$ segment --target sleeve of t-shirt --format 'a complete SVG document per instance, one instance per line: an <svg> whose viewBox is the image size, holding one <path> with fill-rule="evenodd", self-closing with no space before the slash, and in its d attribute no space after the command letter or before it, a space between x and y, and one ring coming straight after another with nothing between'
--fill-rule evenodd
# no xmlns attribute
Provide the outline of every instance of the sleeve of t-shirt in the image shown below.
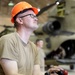
<svg viewBox="0 0 75 75"><path fill-rule="evenodd" d="M17 61L18 57L18 53L15 47L15 45L13 41L9 39L3 38L1 38L0 41L0 60L2 58L6 58L12 60Z"/></svg>

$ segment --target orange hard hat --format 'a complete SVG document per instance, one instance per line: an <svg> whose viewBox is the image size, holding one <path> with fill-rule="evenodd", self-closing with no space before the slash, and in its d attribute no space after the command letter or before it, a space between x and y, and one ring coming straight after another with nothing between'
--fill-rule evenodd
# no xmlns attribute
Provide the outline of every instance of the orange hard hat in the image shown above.
<svg viewBox="0 0 75 75"><path fill-rule="evenodd" d="M24 1L17 3L13 8L11 12L11 18L12 16L11 21L13 24L14 22L14 18L19 12L24 10L27 9L31 8L34 12L36 14L38 14L38 9L34 7L33 7L28 3Z"/></svg>

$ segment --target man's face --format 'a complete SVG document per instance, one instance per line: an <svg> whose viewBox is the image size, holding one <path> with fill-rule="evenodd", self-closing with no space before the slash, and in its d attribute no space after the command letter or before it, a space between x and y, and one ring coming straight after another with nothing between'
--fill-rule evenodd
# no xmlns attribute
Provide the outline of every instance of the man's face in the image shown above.
<svg viewBox="0 0 75 75"><path fill-rule="evenodd" d="M37 44L41 49L43 46L43 41L41 40L37 42Z"/></svg>
<svg viewBox="0 0 75 75"><path fill-rule="evenodd" d="M35 14L32 10L29 10L24 13L20 15L20 17L22 21L22 25L24 25L24 27L30 29L34 31L35 30L38 28L37 22L38 20Z"/></svg>

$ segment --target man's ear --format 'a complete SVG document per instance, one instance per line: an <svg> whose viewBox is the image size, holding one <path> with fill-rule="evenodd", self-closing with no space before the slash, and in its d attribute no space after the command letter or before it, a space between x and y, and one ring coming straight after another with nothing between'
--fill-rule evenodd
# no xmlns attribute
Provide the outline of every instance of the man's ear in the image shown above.
<svg viewBox="0 0 75 75"><path fill-rule="evenodd" d="M21 18L17 18L16 21L20 24L24 23L23 22Z"/></svg>

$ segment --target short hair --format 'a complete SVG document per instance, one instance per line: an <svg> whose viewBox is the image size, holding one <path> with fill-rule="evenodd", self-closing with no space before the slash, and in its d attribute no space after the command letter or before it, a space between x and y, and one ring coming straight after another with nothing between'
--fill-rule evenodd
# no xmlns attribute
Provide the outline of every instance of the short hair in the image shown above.
<svg viewBox="0 0 75 75"><path fill-rule="evenodd" d="M43 39L37 39L35 42L36 45L37 43L38 42L42 40Z"/></svg>

